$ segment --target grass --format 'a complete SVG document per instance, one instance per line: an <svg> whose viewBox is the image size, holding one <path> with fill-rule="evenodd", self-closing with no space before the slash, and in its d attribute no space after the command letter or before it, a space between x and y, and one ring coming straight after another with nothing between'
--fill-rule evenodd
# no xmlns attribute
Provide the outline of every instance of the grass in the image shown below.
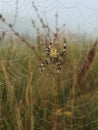
<svg viewBox="0 0 98 130"><path fill-rule="evenodd" d="M11 24L0 14L0 21L5 25L7 25L16 37L15 39L11 38L5 39L6 32L2 32L0 39L0 130L97 130L98 128L98 90L98 54L97 41L93 42L89 37L89 39L84 36L80 38L80 36L74 34L68 33L66 38L67 42L67 50L62 68L62 70L58 76L55 75L57 69L55 64L48 65L43 73L39 73L39 65L43 62L46 57L44 51L45 46L49 45L50 40L52 36L56 38L58 45L59 51L62 47L63 43L61 38L65 35L65 24L58 28L58 13L55 14L55 34L54 32L46 20L42 18L34 2L32 2L32 6L36 14L38 20L41 26L40 28L36 25L36 21L32 18L32 25L35 30L37 36L36 41L37 44L33 44L29 42L29 38L22 37L19 33L15 31L14 26ZM16 11L16 18L18 11Z"/></svg>
<svg viewBox="0 0 98 130"><path fill-rule="evenodd" d="M97 94L98 86L98 47L96 53L92 56L92 60L88 58L91 53L90 48L93 48L93 44L89 43L83 44L78 44L78 45L67 43L67 51L62 69L62 71L58 77L54 76L56 69L55 65L49 65L46 69L41 75L39 72L39 64L43 61L45 57L44 53L44 45L35 46L35 51L29 48L25 45L18 39L11 41L11 39L1 41L0 44L0 103L0 129L3 130L39 130L37 129L44 130L97 130L98 126L98 98ZM84 75L79 76L84 78L78 78L80 73L80 70L82 70ZM87 67L84 73L83 65ZM85 49L80 52L80 48L84 48L85 45ZM88 61L87 63L83 61ZM89 62L91 60L91 63ZM81 80L81 82L78 81Z"/></svg>

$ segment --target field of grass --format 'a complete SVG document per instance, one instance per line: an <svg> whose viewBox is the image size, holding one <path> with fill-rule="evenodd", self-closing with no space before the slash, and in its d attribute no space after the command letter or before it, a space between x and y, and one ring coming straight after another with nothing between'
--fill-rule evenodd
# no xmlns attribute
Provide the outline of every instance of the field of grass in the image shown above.
<svg viewBox="0 0 98 130"><path fill-rule="evenodd" d="M98 76L98 40L93 41L91 38L86 38L86 36L81 36L77 34L73 34L69 32L65 29L65 24L58 28L58 13L55 14L55 31L50 28L47 21L41 17L37 8L32 1L32 5L35 11L41 27L36 26L36 21L32 18L32 26L35 30L36 36L36 40L27 38L22 36L14 30L14 26L11 24L0 14L0 21L9 28L11 32L16 36L14 37L6 37L6 32L2 32L0 35L0 130L98 130ZM56 45L59 51L61 51L63 47L63 38L66 37L67 43L66 53L63 59L62 68L59 74L55 75L57 71L57 64L49 64L43 72L44 73L40 73L39 68L40 64L46 59L45 51L45 47L49 44L52 36L56 38Z"/></svg>
<svg viewBox="0 0 98 130"><path fill-rule="evenodd" d="M55 64L48 65L43 73L39 73L39 66L44 60L46 56L44 50L45 46L42 44L36 45L34 49L29 48L18 39L6 39L0 42L0 130L98 130L98 98L97 94L98 86L98 50L97 46L91 51L90 51L94 44L92 41L86 41L86 43L77 44L73 44L67 43L67 50L62 67L60 74L56 77L55 73L57 69Z"/></svg>

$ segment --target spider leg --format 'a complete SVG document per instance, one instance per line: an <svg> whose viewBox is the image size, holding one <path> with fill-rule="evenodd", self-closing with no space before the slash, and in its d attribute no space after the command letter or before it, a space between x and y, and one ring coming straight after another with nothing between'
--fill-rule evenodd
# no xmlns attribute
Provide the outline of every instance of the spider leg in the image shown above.
<svg viewBox="0 0 98 130"><path fill-rule="evenodd" d="M62 68L62 61L59 59L58 58L57 65L57 75L58 75Z"/></svg>
<svg viewBox="0 0 98 130"><path fill-rule="evenodd" d="M46 67L49 63L48 59L44 59L46 60L41 64L39 70L41 74L45 69Z"/></svg>
<svg viewBox="0 0 98 130"><path fill-rule="evenodd" d="M66 48L67 46L65 38L64 37L64 42L63 49L60 55L62 58L64 56L66 52Z"/></svg>
<svg viewBox="0 0 98 130"><path fill-rule="evenodd" d="M55 43L55 39L54 37L53 41L50 42L48 47L45 48L45 51L48 57L50 54L50 50L53 45L54 41Z"/></svg>

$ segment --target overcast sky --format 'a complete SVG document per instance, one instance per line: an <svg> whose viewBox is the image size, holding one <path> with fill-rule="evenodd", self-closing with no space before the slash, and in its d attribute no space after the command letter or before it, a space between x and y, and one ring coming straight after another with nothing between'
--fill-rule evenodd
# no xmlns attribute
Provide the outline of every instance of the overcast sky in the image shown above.
<svg viewBox="0 0 98 130"><path fill-rule="evenodd" d="M59 17L59 25L66 24L66 28L74 32L84 32L92 34L98 35L98 0L4 0L0 0L0 13L6 18L9 23L14 23L15 21L15 26L17 31L21 31L23 33L27 32L30 33L32 32L31 21L33 18L37 23L38 21L36 14L32 6L32 1L34 1L34 2L36 6L39 10L40 15L44 18L48 20L51 27L54 27L55 25L54 14L55 16L56 11L58 11ZM4 28L3 23L2 25L0 21L0 30L2 30ZM17 17L16 22L14 18L16 14L16 8L17 10ZM18 4L15 3L19 2L18 3ZM45 15L44 13L45 11Z"/></svg>

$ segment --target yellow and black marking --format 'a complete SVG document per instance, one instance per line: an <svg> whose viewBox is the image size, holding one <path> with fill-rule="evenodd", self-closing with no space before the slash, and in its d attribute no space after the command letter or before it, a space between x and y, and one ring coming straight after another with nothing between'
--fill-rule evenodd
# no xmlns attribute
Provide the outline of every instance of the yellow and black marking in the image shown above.
<svg viewBox="0 0 98 130"><path fill-rule="evenodd" d="M61 59L61 57L63 57L65 55L66 51L66 41L64 38L64 43L63 50L62 51L58 53L58 48L54 45L52 44L55 43L55 39L52 40L54 41L51 41L49 45L45 50L45 51L47 55L47 57L44 61L40 66L40 72L43 72L46 67L49 63L52 63L57 65L57 76L62 68L62 65L63 63Z"/></svg>
<svg viewBox="0 0 98 130"><path fill-rule="evenodd" d="M50 57L54 57L54 58L58 57L58 51L56 47L52 47L50 50Z"/></svg>

